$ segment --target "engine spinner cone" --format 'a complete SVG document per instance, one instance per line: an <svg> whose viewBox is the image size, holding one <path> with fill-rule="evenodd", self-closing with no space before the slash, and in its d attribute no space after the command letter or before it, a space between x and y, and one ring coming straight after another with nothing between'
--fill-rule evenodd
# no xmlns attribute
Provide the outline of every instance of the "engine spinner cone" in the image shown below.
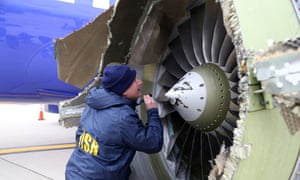
<svg viewBox="0 0 300 180"><path fill-rule="evenodd" d="M213 64L203 64L196 67L192 70L184 75L165 95L169 100L169 101L184 120L194 127L203 131L211 131L215 129L225 120L227 112L229 108L230 102L230 96L229 83L227 78L225 74L217 65Z"/></svg>

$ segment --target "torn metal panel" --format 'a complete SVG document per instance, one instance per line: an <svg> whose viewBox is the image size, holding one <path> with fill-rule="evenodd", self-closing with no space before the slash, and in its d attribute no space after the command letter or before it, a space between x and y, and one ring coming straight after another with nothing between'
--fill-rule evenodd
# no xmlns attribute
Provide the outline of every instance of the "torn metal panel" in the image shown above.
<svg viewBox="0 0 300 180"><path fill-rule="evenodd" d="M66 106L65 102L60 105L60 115L59 124L64 127L67 128L77 126L80 124L80 119L81 115L83 112L86 105L84 103L79 105L72 105ZM63 107L64 105L65 107Z"/></svg>
<svg viewBox="0 0 300 180"><path fill-rule="evenodd" d="M107 46L108 42L107 40L108 32L107 22L111 17L113 11L113 7L112 7L99 16L91 23L87 25L83 28L77 31L62 39L56 39L55 46L55 56L58 62L58 71L59 79L65 82L81 88L83 87L95 77L101 61L101 55L105 50Z"/></svg>
<svg viewBox="0 0 300 180"><path fill-rule="evenodd" d="M300 88L300 52L299 48L300 42L298 37L296 39L283 42L279 42L272 44L268 50L255 58L253 66L254 68L254 74L261 83L262 89L266 92L272 95L280 107L282 115L288 128L291 135L295 134L300 128Z"/></svg>
<svg viewBox="0 0 300 180"><path fill-rule="evenodd" d="M258 80L261 81L262 87L265 91L271 94L290 94L290 96L294 96L300 98L300 93L299 95L300 89L300 50L286 53L282 53L272 54L271 56L267 56L262 59L257 59L254 63L254 72Z"/></svg>
<svg viewBox="0 0 300 180"><path fill-rule="evenodd" d="M170 8L174 0L160 1L159 5L151 9L157 1L138 1L122 0L117 3L114 8L111 8L97 18L90 24L78 31L63 39L56 40L56 55L59 62L59 69L60 79L68 83L81 87L85 86L89 82L93 82L79 95L72 99L61 102L60 109L61 114L60 119L60 123L66 127L70 127L78 125L80 114L76 109L84 104L84 98L88 90L96 84L100 83L102 67L111 62L126 63L127 59L131 54L130 49L131 43L136 42L135 37L139 37L137 42L134 46L133 56L138 58L132 58L131 65L144 64L144 62L152 63L157 62L157 58L152 58L155 56L160 56L161 51L164 50L165 42L161 40L167 41L168 35L170 28L165 24L171 24L166 22L166 16L172 21L178 20L185 12L183 0L175 0L182 3L175 6L177 8ZM145 40L144 35L153 32L153 26L158 27L159 36L148 36ZM159 47L159 51L149 51L149 48L142 49L143 46L152 48ZM145 18L147 13L151 13L150 18ZM75 111L69 111L74 107ZM157 43L162 45L157 47ZM182 10L178 11L179 6ZM142 58L146 60L141 62ZM100 50L96 49L101 46ZM141 26L142 22L145 26ZM95 77L97 72L99 74ZM94 76L96 80L93 80Z"/></svg>
<svg viewBox="0 0 300 180"><path fill-rule="evenodd" d="M240 77L239 86L239 93L240 91L239 100L239 120L237 120L237 128L233 131L234 135L233 144L230 148L229 152L230 152L229 156L226 161L225 166L223 170L218 170L223 172L221 179L233 179L234 174L238 167L240 160L246 159L250 154L251 150L251 146L243 143L244 129L244 123L248 114L250 101L248 91L249 93L249 75L248 71L247 62L254 54L250 51L245 49L241 32L239 19L237 13L234 1L232 0L219 0L221 7L223 15L223 19L225 28L230 37L231 37L236 50L237 57L237 61L239 69L238 76Z"/></svg>
<svg viewBox="0 0 300 180"><path fill-rule="evenodd" d="M59 124L62 126L67 128L77 126L79 125L79 120L80 122L81 115L86 105L85 102L85 98L88 93L89 90L93 87L99 85L100 81L100 76L97 76L92 82L92 83L87 86L84 90L75 97L71 99L70 99L60 102L59 107L59 114L60 112L59 120Z"/></svg>
<svg viewBox="0 0 300 180"><path fill-rule="evenodd" d="M109 63L114 62L125 63L125 57L129 51L129 46L136 27L143 11L146 1L132 1L124 0L119 2L98 17L90 24L80 30L75 32L63 39L58 39L56 42L56 57L59 62L59 71L60 79L76 86L83 87L87 85L87 83L91 82L78 96L60 103L60 124L66 127L70 127L77 126L84 106L84 99L89 89L101 83L101 73L104 66Z"/></svg>
<svg viewBox="0 0 300 180"><path fill-rule="evenodd" d="M152 6L151 7L150 11L147 15L145 21L143 22L142 29L138 30L139 31L135 42L130 53L131 55L129 62L129 64L140 64L140 65L152 63L157 63L166 46L167 42L169 28L167 27L169 23L165 19L164 13L158 9ZM160 27L164 25L166 27ZM158 6L157 4L154 6Z"/></svg>
<svg viewBox="0 0 300 180"><path fill-rule="evenodd" d="M133 40L131 48L129 64L139 64L141 65L153 63L158 63L162 55L165 50L171 29L175 22L176 22L185 15L185 11L186 5L183 0L166 0L164 1L153 1L149 6L142 20L141 25L136 31L136 36Z"/></svg>
<svg viewBox="0 0 300 180"><path fill-rule="evenodd" d="M118 2L115 8L114 14L112 18L109 23L109 28L110 32L109 36L110 44L104 56L103 62L103 66L111 62L115 62L124 63L127 61L127 57L132 39L137 26L138 26L141 15L142 16L148 0L131 1L133 0L123 0Z"/></svg>
<svg viewBox="0 0 300 180"><path fill-rule="evenodd" d="M293 135L300 130L300 99L294 99L289 97L281 96L274 96L275 100L278 102L280 107L281 113L288 128L291 135Z"/></svg>

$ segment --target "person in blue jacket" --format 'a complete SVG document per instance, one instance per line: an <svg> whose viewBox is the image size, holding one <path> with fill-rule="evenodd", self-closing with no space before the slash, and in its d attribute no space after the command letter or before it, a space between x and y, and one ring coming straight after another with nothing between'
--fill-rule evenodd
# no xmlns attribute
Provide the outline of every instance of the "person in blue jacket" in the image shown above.
<svg viewBox="0 0 300 180"><path fill-rule="evenodd" d="M142 89L142 81L136 77L136 71L126 65L107 65L104 70L102 81L102 86L91 88L85 100L87 105L81 117L79 126L76 132L76 146L67 163L65 174L66 180L86 180L90 179L105 180L128 180L131 171L130 166L136 151L148 153L156 153L161 150L163 142L163 128L158 113L157 104L151 96L147 95L143 95L148 120L146 124L143 124L135 110L137 99L142 96L141 87Z"/></svg>

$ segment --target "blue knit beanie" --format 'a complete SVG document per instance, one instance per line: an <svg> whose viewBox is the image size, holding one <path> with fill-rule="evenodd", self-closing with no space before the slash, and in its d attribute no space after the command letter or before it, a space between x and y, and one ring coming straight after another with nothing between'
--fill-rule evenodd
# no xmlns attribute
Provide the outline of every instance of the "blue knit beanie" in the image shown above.
<svg viewBox="0 0 300 180"><path fill-rule="evenodd" d="M102 78L102 86L106 89L115 93L119 95L122 95L130 86L135 79L136 77L136 71L133 69L125 65L107 65L104 70L104 74Z"/></svg>

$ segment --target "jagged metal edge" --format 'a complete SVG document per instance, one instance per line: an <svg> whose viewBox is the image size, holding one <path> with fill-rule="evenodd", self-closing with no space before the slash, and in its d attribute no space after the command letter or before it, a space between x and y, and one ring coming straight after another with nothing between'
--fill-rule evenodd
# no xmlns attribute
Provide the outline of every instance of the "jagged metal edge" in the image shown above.
<svg viewBox="0 0 300 180"><path fill-rule="evenodd" d="M116 2L113 8L113 12L110 19L108 19L107 24L107 25L109 32L107 39L107 45L102 54L101 55L99 66L96 77L92 80L90 84L81 91L78 95L73 98L59 102L59 110L60 112L58 121L60 125L66 128L74 127L79 125L79 121L84 108L86 105L84 99L90 89L100 84L101 82L102 72L104 64L104 56L107 50L111 43L110 39L111 39L112 35L109 24L111 23L116 12L116 10L119 1L116 1Z"/></svg>
<svg viewBox="0 0 300 180"><path fill-rule="evenodd" d="M66 128L74 127L79 125L79 121L81 117L81 115L86 105L84 99L90 89L98 84L100 80L100 76L96 76L98 77L95 77L93 82L76 96L73 98L63 101L62 100L59 104L59 121L58 119L59 125L60 125Z"/></svg>
<svg viewBox="0 0 300 180"><path fill-rule="evenodd" d="M239 89L240 94L239 96L240 110L239 114L240 118L237 122L237 127L234 131L234 135L233 144L230 148L230 154L226 161L224 170L221 179L228 180L233 179L235 172L240 161L249 157L251 149L251 145L247 144L243 144L244 127L244 123L246 119L250 100L248 95L249 89L249 77L250 77L247 65L247 60L252 59L259 57L263 58L278 53L284 53L290 51L294 51L299 50L300 44L300 37L292 39L288 39L283 41L269 41L269 48L265 51L260 51L246 50L243 45L243 41L238 18L237 14L233 0L215 0L220 3L223 12L224 22L225 27L227 32L232 39L237 53L237 60L239 68L239 78L240 76Z"/></svg>
<svg viewBox="0 0 300 180"><path fill-rule="evenodd" d="M256 58L264 59L264 57L268 57L269 60L269 56L276 55L276 53L280 53L291 52L299 50L300 44L300 37L295 37L297 38L293 38L282 41L270 41L268 42L268 46L269 46L267 50L260 52L256 53L258 54L258 57Z"/></svg>
<svg viewBox="0 0 300 180"><path fill-rule="evenodd" d="M249 90L249 76L247 66L247 60L253 57L254 53L245 49L243 44L242 33L241 35L240 25L235 6L233 0L216 0L217 3L220 3L223 14L223 19L225 28L229 36L231 37L236 50L238 67L239 68L238 75L240 79L239 84L239 102L240 106L239 113L239 118L237 121L237 128L234 129L233 145L230 148L229 157L227 158L221 179L227 180L232 179L239 163L243 159L247 158L250 154L251 146L246 144L243 144L244 124L248 111L249 103L250 99L248 94Z"/></svg>
<svg viewBox="0 0 300 180"><path fill-rule="evenodd" d="M296 132L300 130L297 120L300 116L299 110L300 106L298 105L300 101L299 96L299 94L297 97L297 92L281 93L276 93L274 94L270 92L272 94L275 101L279 106L281 110L281 113L283 117L291 135L295 134ZM268 49L264 51L258 52L256 57L253 62L253 64L261 62L266 60L267 61L272 58L277 58L275 57L286 55L284 54L298 53L300 49L300 37L297 37L289 39L282 41L269 41L269 45ZM289 116L286 115L289 114Z"/></svg>

